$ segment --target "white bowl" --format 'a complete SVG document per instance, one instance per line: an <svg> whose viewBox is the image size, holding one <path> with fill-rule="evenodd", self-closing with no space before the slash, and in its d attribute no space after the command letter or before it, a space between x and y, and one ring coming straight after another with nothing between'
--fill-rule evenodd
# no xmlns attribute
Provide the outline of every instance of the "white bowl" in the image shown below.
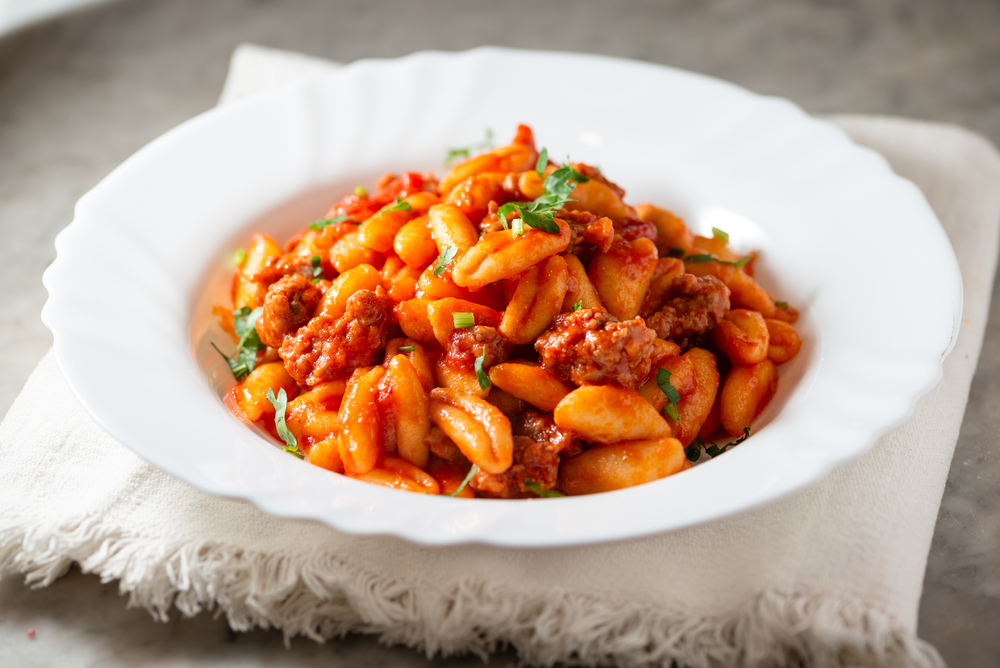
<svg viewBox="0 0 1000 668"><path fill-rule="evenodd" d="M402 59L364 61L199 115L144 147L79 201L74 222L56 238L58 257L43 277L50 296L43 312L62 371L84 406L104 428L147 461L207 492L244 499L277 516L315 519L346 532L395 535L426 544L481 542L510 546L555 546L625 538L689 526L737 513L807 486L863 452L910 415L917 399L934 387L959 325L962 292L957 263L945 234L916 186L894 175L881 157L850 142L843 133L783 100L757 96L730 84L669 68L601 57L484 48L458 54L420 53ZM228 413L219 398L234 381L209 341L226 342L209 308L226 300L229 254L256 230L281 239L321 215L331 202L360 183L370 186L383 171L442 170L445 149L477 142L488 125L503 142L519 122L528 122L551 155L594 163L628 191L628 202L655 202L678 211L697 230L726 229L737 246L761 249L757 277L772 293L801 310L802 353L781 369L781 388L745 443L704 465L652 484L588 497L507 501L420 496L358 482L296 460Z"/></svg>

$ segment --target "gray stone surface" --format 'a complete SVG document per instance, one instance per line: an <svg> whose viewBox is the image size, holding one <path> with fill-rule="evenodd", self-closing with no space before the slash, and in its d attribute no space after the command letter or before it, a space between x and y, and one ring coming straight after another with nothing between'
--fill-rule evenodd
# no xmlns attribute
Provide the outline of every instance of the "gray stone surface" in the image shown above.
<svg viewBox="0 0 1000 668"><path fill-rule="evenodd" d="M0 414L5 413L32 368L52 343L38 316L46 296L39 277L54 257L53 238L71 219L73 203L130 154L171 127L215 104L234 46L248 41L348 62L362 57L403 55L419 49L459 50L485 44L599 53L663 63L727 79L755 91L790 98L812 113L850 112L891 114L962 124L1000 144L1000 5L990 0L951 2L880 0L831 3L822 1L546 2L469 3L458 0L424 2L216 0L123 0L0 38L0 344ZM10 578L0 583L0 664L18 666L241 665L423 665L429 662L409 650L380 648L372 639L352 638L322 646L297 639L286 652L278 634L263 631L237 636L208 615L160 625L140 611L129 610L114 588L75 571L46 590L32 591ZM1000 393L1000 298L995 293L987 335L932 546L920 615L920 632L954 666L996 666L1000 658L1000 506L996 503L1000 469ZM433 661L433 665L479 665L478 658ZM515 657L500 654L491 665L508 665Z"/></svg>

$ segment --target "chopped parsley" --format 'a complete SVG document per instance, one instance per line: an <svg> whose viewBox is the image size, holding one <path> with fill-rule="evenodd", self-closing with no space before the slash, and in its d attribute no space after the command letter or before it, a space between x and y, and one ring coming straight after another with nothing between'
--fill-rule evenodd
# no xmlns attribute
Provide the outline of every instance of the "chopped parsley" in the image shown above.
<svg viewBox="0 0 1000 668"><path fill-rule="evenodd" d="M447 496L456 497L468 484L473 476L477 473L479 469L478 465L474 464L469 471L465 478L456 490Z"/></svg>
<svg viewBox="0 0 1000 668"><path fill-rule="evenodd" d="M679 417L677 405L681 398L677 390L670 381L672 374L671 372L661 367L657 372L656 383L662 392L666 395L668 402L665 409L669 417L674 421L679 421Z"/></svg>
<svg viewBox="0 0 1000 668"><path fill-rule="evenodd" d="M726 261L719 258L712 254L699 254L688 256L683 258L683 262L690 262L696 264L710 262L716 262L720 264L733 266L739 268L743 266L753 258L755 254L748 255L737 261Z"/></svg>
<svg viewBox="0 0 1000 668"><path fill-rule="evenodd" d="M685 449L685 455L687 460L691 462L697 462L700 457L703 445L704 445L700 437L696 436L694 440Z"/></svg>
<svg viewBox="0 0 1000 668"><path fill-rule="evenodd" d="M475 324L474 314L470 312L453 312L453 323L455 328L464 328L473 327Z"/></svg>
<svg viewBox="0 0 1000 668"><path fill-rule="evenodd" d="M368 191L364 187L359 185L355 187L354 191L354 195L359 198L368 198Z"/></svg>
<svg viewBox="0 0 1000 668"><path fill-rule="evenodd" d="M312 275L311 282L315 283L322 279L323 269L321 265L321 258L318 254L311 257Z"/></svg>
<svg viewBox="0 0 1000 668"><path fill-rule="evenodd" d="M544 176L544 172L548 165L548 155L547 148L543 147L539 155L536 165L535 170L540 177Z"/></svg>
<svg viewBox="0 0 1000 668"><path fill-rule="evenodd" d="M739 444L745 441L750 435L750 427L744 425L743 436L740 437L729 446L734 446Z"/></svg>
<svg viewBox="0 0 1000 668"><path fill-rule="evenodd" d="M713 237L720 239L724 243L729 243L730 238L728 233L718 228L714 227L713 226L712 231Z"/></svg>
<svg viewBox="0 0 1000 668"><path fill-rule="evenodd" d="M676 258L680 259L685 257L685 253L684 249L680 248L671 248L667 253L668 257Z"/></svg>
<svg viewBox="0 0 1000 668"><path fill-rule="evenodd" d="M573 200L569 197L576 185L591 180L567 165L556 170L546 178L542 195L532 202L509 202L500 207L497 212L498 217L505 229L508 227L507 216L514 216L530 227L549 233L559 234L559 227L554 221L554 212ZM547 157L547 149L543 148L536 169L543 155Z"/></svg>
<svg viewBox="0 0 1000 668"><path fill-rule="evenodd" d="M255 323L262 313L263 308L259 308L251 310L248 306L233 311L233 326L234 332L239 338L236 351L231 358L222 353L214 343L211 344L226 360L236 380L241 381L255 368L257 352L265 347L256 332Z"/></svg>
<svg viewBox="0 0 1000 668"><path fill-rule="evenodd" d="M399 352L406 353L412 352L416 349L414 345L406 345L404 346L400 346L398 349Z"/></svg>
<svg viewBox="0 0 1000 668"><path fill-rule="evenodd" d="M321 231L327 226L350 220L351 220L351 216L341 215L330 218L322 219L312 223L309 226L310 229L317 232Z"/></svg>
<svg viewBox="0 0 1000 668"><path fill-rule="evenodd" d="M393 205L384 210L389 212L402 211L412 211L412 206L401 198L397 196Z"/></svg>
<svg viewBox="0 0 1000 668"><path fill-rule="evenodd" d="M279 436L286 444L283 450L297 455L298 457L303 458L297 447L297 442L295 437L287 427L285 415L287 406L287 396L284 388L280 388L276 398L272 388L267 391L266 398L275 410L275 426Z"/></svg>
<svg viewBox="0 0 1000 668"><path fill-rule="evenodd" d="M491 381L483 369L483 365L485 357L484 353L475 358L474 365L475 372L480 386L483 391L488 390L491 386Z"/></svg>
<svg viewBox="0 0 1000 668"><path fill-rule="evenodd" d="M549 498L564 497L565 495L557 491L543 489L539 483L534 482L527 478L524 479L524 484L527 489L539 497Z"/></svg>
<svg viewBox="0 0 1000 668"><path fill-rule="evenodd" d="M493 140L493 132L488 126L484 130L484 140L480 142L464 147L449 149L446 154L445 165L450 166L456 159L461 158L467 159L471 157L473 152L490 150L494 147Z"/></svg>
<svg viewBox="0 0 1000 668"><path fill-rule="evenodd" d="M776 307L786 310L790 307L787 301L775 301L774 303Z"/></svg>
<svg viewBox="0 0 1000 668"><path fill-rule="evenodd" d="M239 248L234 251L232 257L232 261L235 267L241 267L245 262L247 258L247 251L243 248Z"/></svg>
<svg viewBox="0 0 1000 668"><path fill-rule="evenodd" d="M450 245L445 247L440 256L436 265L432 272L433 275L438 276L444 274L446 270L446 266L451 263L457 254L458 248Z"/></svg>
<svg viewBox="0 0 1000 668"><path fill-rule="evenodd" d="M572 311L574 312L578 311L583 307L583 303L581 299L580 301L579 301L572 305Z"/></svg>
<svg viewBox="0 0 1000 668"><path fill-rule="evenodd" d="M707 445L697 436L685 450L685 454L687 459L692 462L697 462L700 457L701 450L704 446L706 455L712 458L716 457L746 440L750 435L750 427L744 426L743 431L743 435L731 443L723 445L719 445L713 442Z"/></svg>
<svg viewBox="0 0 1000 668"><path fill-rule="evenodd" d="M728 446L724 445L720 447L719 445L713 443L706 448L706 454L713 458L725 452Z"/></svg>

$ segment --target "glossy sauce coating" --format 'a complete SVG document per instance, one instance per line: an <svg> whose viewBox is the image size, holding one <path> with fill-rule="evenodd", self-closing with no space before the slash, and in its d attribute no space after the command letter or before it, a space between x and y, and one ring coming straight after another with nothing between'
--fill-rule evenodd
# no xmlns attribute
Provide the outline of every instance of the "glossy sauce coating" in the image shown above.
<svg viewBox="0 0 1000 668"><path fill-rule="evenodd" d="M689 468L699 440L741 435L765 408L779 386L779 365L793 359L803 345L793 325L798 311L771 296L721 236L698 237L674 213L652 204L628 205L625 190L588 163L541 163L531 128L520 125L512 142L456 164L442 179L412 172L382 177L371 192L361 187L332 205L323 219L303 228L282 247L264 234L255 234L233 279L233 308L262 309L254 325L262 346L254 369L234 387L229 405L292 446L310 463L365 482L423 494L514 499L607 491L668 477ZM231 335L236 314L217 307ZM282 393L287 406L271 403L269 392ZM521 211L531 203L539 224Z"/></svg>

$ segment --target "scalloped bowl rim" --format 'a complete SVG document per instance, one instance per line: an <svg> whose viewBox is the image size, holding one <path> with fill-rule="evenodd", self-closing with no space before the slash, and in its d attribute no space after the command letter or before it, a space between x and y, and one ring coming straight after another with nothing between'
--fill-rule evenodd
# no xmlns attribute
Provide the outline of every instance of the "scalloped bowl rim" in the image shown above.
<svg viewBox="0 0 1000 668"><path fill-rule="evenodd" d="M877 439L903 423L940 378L942 361L954 344L961 315L962 290L957 261L943 230L917 187L895 175L880 155L855 145L831 123L811 118L788 101L756 95L723 81L662 66L604 57L486 47L462 53L421 52L401 59L363 60L210 110L169 131L133 155L78 202L73 222L56 239L57 258L42 278L50 296L41 315L54 336L56 360L77 397L101 427L149 462L208 493L245 500L276 516L317 520L349 533L391 535L427 544L483 543L524 547L571 545L622 539L697 525L748 510L806 487L872 448ZM734 227L733 242L761 246L760 279L771 290L777 289L802 310L803 354L784 368L778 395L746 444L693 469L654 483L589 497L511 501L472 500L414 495L357 482L290 458L228 413L218 396L228 387L218 359L207 354L208 341L225 342L204 312L210 285L220 291L226 252L263 222L275 237L309 221L280 219L289 202L312 190L331 193L383 171L434 168L444 148L476 141L484 124L505 131L521 120L533 124L540 145L597 164L636 197L672 206L703 230L715 220ZM519 100L483 96L537 70L559 73L544 109L531 109ZM627 100L581 94L613 83L631 94ZM874 266L866 249L891 242L896 250ZM920 275L908 257L940 269Z"/></svg>

